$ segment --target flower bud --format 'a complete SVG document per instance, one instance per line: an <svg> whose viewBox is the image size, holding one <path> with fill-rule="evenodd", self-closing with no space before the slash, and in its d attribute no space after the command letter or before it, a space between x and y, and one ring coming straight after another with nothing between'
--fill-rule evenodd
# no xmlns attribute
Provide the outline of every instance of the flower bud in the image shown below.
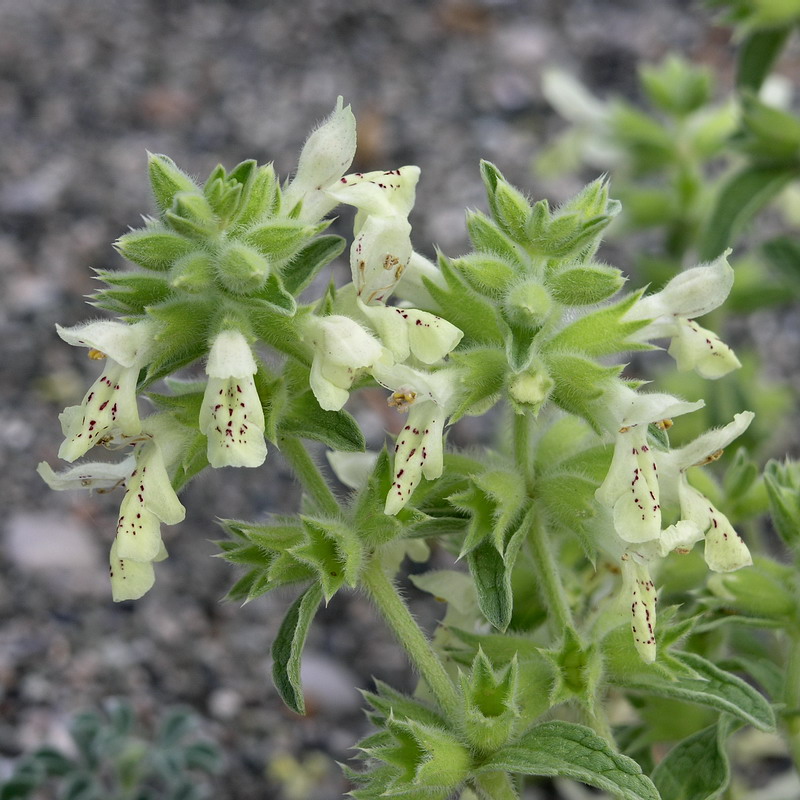
<svg viewBox="0 0 800 800"><path fill-rule="evenodd" d="M217 262L217 276L224 287L232 292L241 294L256 291L264 285L270 272L270 264L266 257L253 248L239 243L231 243L220 252Z"/></svg>
<svg viewBox="0 0 800 800"><path fill-rule="evenodd" d="M506 296L503 306L504 312L508 320L514 325L531 330L537 330L541 327L552 309L552 300L546 289L540 284L533 282L526 282L513 287Z"/></svg>

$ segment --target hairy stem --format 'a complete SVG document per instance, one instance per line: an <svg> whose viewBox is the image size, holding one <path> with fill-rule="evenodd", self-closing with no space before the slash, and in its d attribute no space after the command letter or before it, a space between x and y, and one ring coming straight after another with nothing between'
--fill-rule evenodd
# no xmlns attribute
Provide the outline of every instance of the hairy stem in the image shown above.
<svg viewBox="0 0 800 800"><path fill-rule="evenodd" d="M281 452L289 464L305 490L323 513L337 516L340 510L339 504L316 464L300 440L295 437L282 437L280 441Z"/></svg>
<svg viewBox="0 0 800 800"><path fill-rule="evenodd" d="M520 469L529 487L533 478L531 445L530 441L531 425L530 417L526 414L514 414L513 425L513 449L514 459L517 465Z"/></svg>
<svg viewBox="0 0 800 800"><path fill-rule="evenodd" d="M431 646L429 641L416 622L394 584L383 571L379 558L373 557L362 575L363 585L399 642L405 649L410 659L430 688L442 709L449 716L459 715L460 707L459 695L453 683L447 674L441 661Z"/></svg>
<svg viewBox="0 0 800 800"><path fill-rule="evenodd" d="M512 781L508 773L499 771L495 772L484 773L475 779L476 787L481 792L481 796L495 800L518 800L519 796L513 785Z"/></svg>
<svg viewBox="0 0 800 800"><path fill-rule="evenodd" d="M574 624L561 577L559 566L555 555L554 548L538 515L531 515L532 519L528 536L533 565L537 578L537 585L548 607L550 614L551 630L558 636L567 629L574 629Z"/></svg>
<svg viewBox="0 0 800 800"><path fill-rule="evenodd" d="M800 631L794 630L790 632L790 646L786 677L784 700L786 705L786 727L789 747L791 755L797 769L800 770Z"/></svg>

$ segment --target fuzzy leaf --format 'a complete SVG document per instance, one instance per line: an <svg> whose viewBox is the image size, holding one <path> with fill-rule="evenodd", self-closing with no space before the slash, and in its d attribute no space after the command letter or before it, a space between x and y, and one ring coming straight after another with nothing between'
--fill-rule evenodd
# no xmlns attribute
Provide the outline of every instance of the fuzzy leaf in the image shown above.
<svg viewBox="0 0 800 800"><path fill-rule="evenodd" d="M490 539L486 539L469 553L467 557L470 571L475 581L480 609L486 618L495 628L504 631L510 622L513 609L513 598L511 588L511 569Z"/></svg>
<svg viewBox="0 0 800 800"><path fill-rule="evenodd" d="M797 173L783 166L773 166L753 164L736 173L719 189L717 202L712 212L700 246L700 257L702 261L711 261L719 256L734 240L746 225Z"/></svg>
<svg viewBox="0 0 800 800"><path fill-rule="evenodd" d="M319 271L343 252L346 242L342 237L332 235L318 236L300 249L292 258L290 263L283 271L283 281L285 289L295 296L299 295L311 282Z"/></svg>
<svg viewBox="0 0 800 800"><path fill-rule="evenodd" d="M312 392L308 391L295 398L291 402L287 413L279 423L279 430L284 434L323 442L328 447L334 450L349 452L363 452L365 448L365 440L360 427L353 417L344 410L330 411L322 410Z"/></svg>
<svg viewBox="0 0 800 800"><path fill-rule="evenodd" d="M181 235L155 225L144 229L135 230L120 237L114 244L115 248L126 259L147 269L159 271L167 270L177 260L197 250L197 244Z"/></svg>
<svg viewBox="0 0 800 800"><path fill-rule="evenodd" d="M274 683L280 695L289 708L300 714L306 713L300 677L301 655L310 626L322 598L322 589L319 583L315 582L291 605L283 621L271 649L273 661L272 674Z"/></svg>
<svg viewBox="0 0 800 800"><path fill-rule="evenodd" d="M592 264L568 268L551 276L547 281L547 285L554 299L565 305L586 305L598 303L612 296L623 286L625 279L619 269L598 264Z"/></svg>
<svg viewBox="0 0 800 800"><path fill-rule="evenodd" d="M717 723L692 735L675 745L658 765L653 773L652 778L663 800L714 800L724 791L730 780L730 769L725 747L726 737L742 723L733 721L729 716L722 715Z"/></svg>
<svg viewBox="0 0 800 800"><path fill-rule="evenodd" d="M588 728L577 724L559 721L538 724L513 745L502 749L475 771L481 773L499 770L528 775L568 777L598 788L625 800L659 800L658 791L636 762L613 751L607 742Z"/></svg>
<svg viewBox="0 0 800 800"><path fill-rule="evenodd" d="M607 675L611 683L658 696L700 704L725 712L764 731L772 731L775 727L775 716L770 704L758 691L733 674L720 669L699 655L683 652L671 652L671 656L679 666L687 669L685 674L676 674L670 679L651 669L647 671L638 671L624 675Z"/></svg>

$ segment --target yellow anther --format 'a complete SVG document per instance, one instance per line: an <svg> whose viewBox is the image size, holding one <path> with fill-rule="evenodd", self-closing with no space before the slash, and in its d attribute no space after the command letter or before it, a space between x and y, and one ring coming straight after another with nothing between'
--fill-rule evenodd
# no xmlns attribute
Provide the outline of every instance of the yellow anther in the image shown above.
<svg viewBox="0 0 800 800"><path fill-rule="evenodd" d="M725 449L720 449L712 453L692 466L703 466L716 461L723 455Z"/></svg>
<svg viewBox="0 0 800 800"><path fill-rule="evenodd" d="M389 407L395 408L399 411L404 412L408 410L409 406L413 404L417 397L416 392L410 390L408 391L396 391L388 398L387 403Z"/></svg>
<svg viewBox="0 0 800 800"><path fill-rule="evenodd" d="M88 352L88 357L93 360L101 360L106 358L106 354L99 350L94 348L90 348Z"/></svg>
<svg viewBox="0 0 800 800"><path fill-rule="evenodd" d="M670 429L674 424L671 419L664 419L656 423L656 427L662 430L666 431Z"/></svg>

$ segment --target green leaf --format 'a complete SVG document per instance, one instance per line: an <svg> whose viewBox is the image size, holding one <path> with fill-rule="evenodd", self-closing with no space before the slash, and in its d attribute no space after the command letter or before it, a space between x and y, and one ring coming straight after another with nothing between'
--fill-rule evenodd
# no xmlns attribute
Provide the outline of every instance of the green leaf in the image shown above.
<svg viewBox="0 0 800 800"><path fill-rule="evenodd" d="M662 800L714 800L724 791L730 780L729 762L725 749L725 740L730 733L742 724L723 714L716 724L698 732L677 744L657 766L652 776L653 781L660 793Z"/></svg>
<svg viewBox="0 0 800 800"><path fill-rule="evenodd" d="M300 714L306 713L300 677L301 655L310 626L322 598L322 589L319 582L315 582L295 601L289 609L281 625L271 650L273 661L272 674L274 683L280 695L289 708Z"/></svg>
<svg viewBox="0 0 800 800"><path fill-rule="evenodd" d="M362 540L372 545L378 545L392 540L402 533L403 527L396 516L384 514L385 500L393 481L392 464L385 446L378 455L376 462L365 486L360 492L354 505L353 520L359 536Z"/></svg>
<svg viewBox="0 0 800 800"><path fill-rule="evenodd" d="M288 553L297 560L310 566L317 574L327 603L344 583L354 588L363 562L363 546L350 525L336 520L322 520L303 516L302 520L306 535L304 541L288 549Z"/></svg>
<svg viewBox="0 0 800 800"><path fill-rule="evenodd" d="M167 748L173 747L179 743L188 733L196 728L197 723L190 708L172 708L162 722L157 738L160 745Z"/></svg>
<svg viewBox="0 0 800 800"><path fill-rule="evenodd" d="M568 777L608 792L625 800L659 800L658 791L636 762L613 751L607 742L587 727L562 721L552 721L537 725L513 745L502 749L475 771L479 774L499 770L528 775Z"/></svg>
<svg viewBox="0 0 800 800"><path fill-rule="evenodd" d="M223 764L222 756L220 751L213 743L204 741L198 741L190 744L183 749L183 754L187 769L195 769L210 774L215 774L221 771Z"/></svg>
<svg viewBox="0 0 800 800"><path fill-rule="evenodd" d="M342 237L332 235L318 236L298 251L293 257L288 267L286 267L282 275L284 286L288 292L295 296L299 295L311 282L319 271L343 252L346 242Z"/></svg>
<svg viewBox="0 0 800 800"><path fill-rule="evenodd" d="M399 719L408 720L414 720L423 724L444 727L448 726L445 719L433 708L416 698L400 693L381 681L375 680L377 693L362 691L362 694L367 701L377 712L372 715L376 720L376 726L392 716Z"/></svg>
<svg viewBox="0 0 800 800"><path fill-rule="evenodd" d="M700 257L702 261L710 261L716 258L735 240L747 223L797 175L797 171L781 166L766 166L755 164L746 167L729 178L719 190L716 203L700 244Z"/></svg>
<svg viewBox="0 0 800 800"><path fill-rule="evenodd" d="M487 539L468 553L467 559L470 571L475 581L480 609L486 618L495 628L504 631L510 622L513 609L513 598L511 588L511 571L491 539Z"/></svg>
<svg viewBox="0 0 800 800"><path fill-rule="evenodd" d="M451 415L450 420L452 424L465 415L482 415L499 400L504 385L507 369L507 360L503 351L493 347L471 349L463 352L455 352L450 355L450 361L461 369L460 382L464 390L460 404Z"/></svg>
<svg viewBox="0 0 800 800"><path fill-rule="evenodd" d="M177 193L188 191L195 191L199 188L189 176L177 167L174 161L166 155L148 153L148 172L153 193L158 207L163 211L170 208Z"/></svg>
<svg viewBox="0 0 800 800"><path fill-rule="evenodd" d="M113 310L124 309L118 313L127 314L144 314L145 307L163 301L168 297L172 290L164 277L147 273L122 271L96 270L97 278L109 285L112 289L102 289L95 293L93 297L94 304L104 308L111 304L116 304Z"/></svg>
<svg viewBox="0 0 800 800"><path fill-rule="evenodd" d="M745 38L738 49L736 83L738 89L747 89L758 91L769 74L777 58L780 54L792 30L790 26L782 28L774 28L755 31Z"/></svg>
<svg viewBox="0 0 800 800"><path fill-rule="evenodd" d="M502 232L494 222L480 212L467 212L466 225L470 239L476 251L494 256L504 260L512 265L519 271L525 271L529 264L529 260L522 250L512 239Z"/></svg>
<svg viewBox="0 0 800 800"><path fill-rule="evenodd" d="M323 442L330 449L348 452L363 452L366 444L361 428L353 417L345 410L333 411L323 410L310 390L293 399L285 416L280 420L278 427L282 434Z"/></svg>
<svg viewBox="0 0 800 800"><path fill-rule="evenodd" d="M594 362L577 355L547 353L546 360L548 370L555 383L551 396L554 402L566 412L583 418L599 432L600 428L596 418L596 402L612 379L620 373L622 367L603 367Z"/></svg>
<svg viewBox="0 0 800 800"><path fill-rule="evenodd" d="M654 695L704 705L727 713L764 731L772 731L775 727L775 717L772 708L766 699L751 686L733 674L720 669L699 655L683 652L673 652L669 655L675 660L677 666L685 668L686 672L675 674L671 680L652 669L620 675L608 674L608 680L613 684Z"/></svg>

